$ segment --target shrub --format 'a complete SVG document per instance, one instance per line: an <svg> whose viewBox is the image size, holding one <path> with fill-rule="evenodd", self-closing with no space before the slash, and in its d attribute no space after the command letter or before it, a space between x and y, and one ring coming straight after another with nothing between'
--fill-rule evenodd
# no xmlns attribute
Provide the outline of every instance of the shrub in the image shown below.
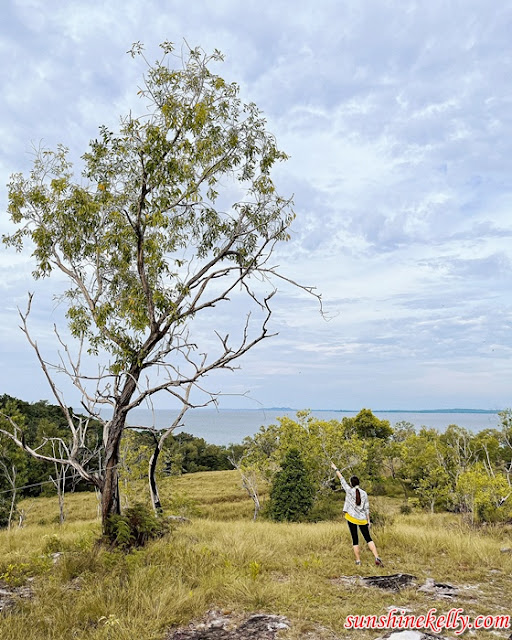
<svg viewBox="0 0 512 640"><path fill-rule="evenodd" d="M393 516L386 514L379 510L372 507L370 516L372 525L373 526L381 527L393 524L394 520Z"/></svg>
<svg viewBox="0 0 512 640"><path fill-rule="evenodd" d="M290 449L284 457L280 471L275 475L270 492L270 499L268 513L271 519L278 521L298 521L303 519L311 510L314 500L314 489L299 452L297 449Z"/></svg>
<svg viewBox="0 0 512 640"><path fill-rule="evenodd" d="M0 528L7 527L9 520L10 511L11 507L10 500L5 500L4 498L0 498Z"/></svg>
<svg viewBox="0 0 512 640"><path fill-rule="evenodd" d="M320 494L315 501L312 508L307 515L308 522L330 521L339 519L343 514L343 501L339 499L339 494Z"/></svg>
<svg viewBox="0 0 512 640"><path fill-rule="evenodd" d="M109 518L107 525L107 541L111 546L120 548L126 550L136 547L144 546L148 540L161 537L169 531L169 523L158 517L146 506L142 504L137 504L127 509L123 515L114 515Z"/></svg>
<svg viewBox="0 0 512 640"><path fill-rule="evenodd" d="M403 503L400 507L400 513L406 515L408 515L412 513L412 509L411 505L407 503Z"/></svg>

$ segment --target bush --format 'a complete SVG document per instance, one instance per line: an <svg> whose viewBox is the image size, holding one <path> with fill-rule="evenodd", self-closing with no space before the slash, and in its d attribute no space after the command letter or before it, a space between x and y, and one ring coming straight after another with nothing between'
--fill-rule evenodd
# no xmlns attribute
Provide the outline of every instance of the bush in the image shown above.
<svg viewBox="0 0 512 640"><path fill-rule="evenodd" d="M277 521L300 521L310 512L314 501L314 489L299 452L297 449L290 449L283 460L280 471L275 475L270 492L270 498L268 512L270 518Z"/></svg>
<svg viewBox="0 0 512 640"><path fill-rule="evenodd" d="M406 515L408 515L412 513L412 507L411 505L407 503L403 503L400 507L400 513Z"/></svg>
<svg viewBox="0 0 512 640"><path fill-rule="evenodd" d="M370 517L372 526L383 527L388 525L392 525L394 521L394 517L388 514L386 514L379 510L372 507Z"/></svg>
<svg viewBox="0 0 512 640"><path fill-rule="evenodd" d="M8 526L10 511L11 507L10 500L6 500L0 497L0 529Z"/></svg>
<svg viewBox="0 0 512 640"><path fill-rule="evenodd" d="M158 517L146 506L142 504L137 504L132 507L128 508L123 515L112 515L108 520L106 537L107 541L111 546L120 548L124 550L128 550L132 548L144 546L148 540L161 537L169 531L169 523Z"/></svg>
<svg viewBox="0 0 512 640"><path fill-rule="evenodd" d="M312 522L327 521L338 520L343 514L343 502L336 494L334 495L320 495L316 500L312 508L307 515L307 521Z"/></svg>

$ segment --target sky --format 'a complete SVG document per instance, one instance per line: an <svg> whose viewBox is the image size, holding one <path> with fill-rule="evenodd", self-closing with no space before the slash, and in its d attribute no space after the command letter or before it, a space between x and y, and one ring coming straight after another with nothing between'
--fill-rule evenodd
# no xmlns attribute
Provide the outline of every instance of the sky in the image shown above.
<svg viewBox="0 0 512 640"><path fill-rule="evenodd" d="M240 364L240 370L212 377L208 383L225 394L221 408L293 407L299 409L411 409L461 408L502 409L512 405L512 39L512 1L490 3L486 0L416 1L323 0L318 3L280 0L192 2L173 0L3 0L0 24L0 234L12 232L7 209L7 183L12 173L30 171L34 147L64 144L78 160L102 124L113 128L136 104L142 69L126 53L134 41L144 43L149 60L158 57L158 43L168 40L222 51L226 58L218 73L240 85L242 99L258 104L280 146L291 157L274 175L280 193L293 196L296 214L291 241L276 251L275 262L288 277L321 292L326 318L320 314L314 299L291 287L279 288L272 327L278 335L256 347ZM52 297L62 284L58 278L34 281L31 255L0 247L0 391L29 401L54 398L19 327L18 308L25 309L28 290L36 293L29 326L49 361L59 358L52 325L62 323L63 308ZM69 390L69 406L78 400Z"/></svg>

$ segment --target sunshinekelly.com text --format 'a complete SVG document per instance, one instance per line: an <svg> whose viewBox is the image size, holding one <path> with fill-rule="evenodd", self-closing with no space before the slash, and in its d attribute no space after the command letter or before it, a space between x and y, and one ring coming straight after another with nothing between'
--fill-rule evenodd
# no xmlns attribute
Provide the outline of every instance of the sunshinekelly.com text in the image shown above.
<svg viewBox="0 0 512 640"><path fill-rule="evenodd" d="M444 630L454 631L455 635L459 635L470 629L499 630L505 630L511 627L511 615L480 615L473 618L466 614L462 608L454 608L445 614L436 615L437 609L431 608L426 614L418 615L409 614L402 610L393 607L386 615L348 615L344 624L344 629L371 629L418 630L424 630L438 633Z"/></svg>

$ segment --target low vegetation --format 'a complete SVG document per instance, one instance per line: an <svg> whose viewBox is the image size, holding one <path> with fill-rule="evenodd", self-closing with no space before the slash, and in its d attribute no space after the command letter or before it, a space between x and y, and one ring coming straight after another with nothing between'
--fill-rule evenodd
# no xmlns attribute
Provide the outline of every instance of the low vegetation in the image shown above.
<svg viewBox="0 0 512 640"><path fill-rule="evenodd" d="M12 640L66 639L109 640L155 640L164 638L169 629L199 618L213 607L239 613L261 611L285 615L293 622L287 638L318 638L349 637L343 627L346 616L353 613L384 614L390 605L403 606L421 615L434 606L441 612L460 605L470 615L510 612L512 605L509 576L512 572L512 554L499 552L503 547L510 546L511 526L486 525L475 528L464 522L459 514L432 514L414 509L408 514L400 513L400 500L382 497L371 500L375 512L385 515L373 530L386 565L382 570L372 566L370 552L363 553L363 567L355 568L347 526L340 520L312 523L279 523L251 520L254 504L242 489L237 471L220 471L165 478L161 486L165 510L189 516L190 524L173 524L167 535L129 553L96 544L101 532L96 495L89 492L67 497L67 521L59 526L59 505L56 497L26 499L19 505L27 514L24 528L0 531L0 582L5 589L28 584L33 597L21 599L15 608L0 615L0 637ZM339 576L370 575L377 573L413 573L420 585L429 577L461 587L457 601L446 601L410 588L394 593L348 585L339 580ZM371 638L377 634L357 631L357 638ZM139 486L142 497L145 484ZM335 494L340 503L343 495Z"/></svg>
<svg viewBox="0 0 512 640"><path fill-rule="evenodd" d="M4 493L4 529L0 531L0 637L15 640L69 640L163 640L171 629L201 618L214 608L238 615L260 612L287 616L292 624L286 638L350 638L343 626L348 614L384 615L390 606L404 607L420 616L435 606L439 614L460 606L469 615L509 614L512 609L510 578L512 571L511 463L512 413L503 412L501 428L473 434L452 424L444 433L378 420L369 410L363 410L354 418L325 422L300 411L295 421L285 417L235 447L217 447L187 434L169 437L160 457L157 473L163 516L152 513L147 474L153 434L128 430L122 443L120 477L122 515L110 518L107 540L101 521L100 493L74 490L72 476L65 477L58 492L56 483L41 484L54 468L25 456L0 439L0 487ZM369 552L364 548L361 567L355 567L349 534L342 515L343 493L329 472L332 459L348 474L356 471L371 496L372 531L386 567L376 569ZM27 440L36 432L59 435L58 414L47 403L32 405L4 397L4 405L25 421ZM383 574L407 573L415 576L414 584L395 593L361 586L356 577ZM457 594L449 601L437 594L417 589L429 579L457 586ZM375 638L376 632L356 631L357 638ZM294 490L297 509L287 509ZM489 637L488 630L473 637Z"/></svg>

